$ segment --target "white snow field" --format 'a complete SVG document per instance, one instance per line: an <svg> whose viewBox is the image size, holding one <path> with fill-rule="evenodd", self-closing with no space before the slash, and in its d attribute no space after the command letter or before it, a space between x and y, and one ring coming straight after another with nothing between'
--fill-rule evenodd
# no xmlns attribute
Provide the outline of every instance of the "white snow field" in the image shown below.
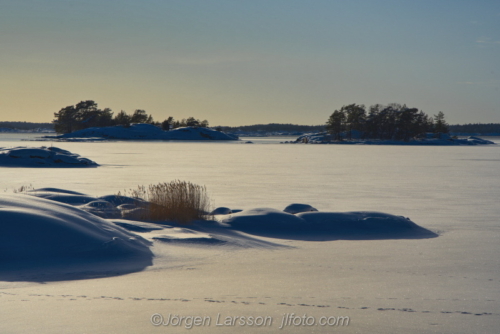
<svg viewBox="0 0 500 334"><path fill-rule="evenodd" d="M125 140L239 140L236 136L229 135L212 129L199 127L184 127L175 129L168 131L164 131L159 127L149 124L132 124L130 127L116 126L93 128L89 128L58 136L48 136L45 138L56 138L62 140L94 140L98 139Z"/></svg>
<svg viewBox="0 0 500 334"><path fill-rule="evenodd" d="M57 258L57 262L40 251L41 260L31 265L36 256L23 248L8 247L10 254L24 254L23 260L3 260L0 272L0 333L277 333L497 333L500 326L500 205L500 145L464 146L279 145L253 140L255 145L241 145L236 142L57 142L57 146L99 162L100 168L67 169L0 168L2 195L0 225L17 236L6 241L17 246L19 235L29 237ZM206 186L217 214L212 221L181 225L124 219L122 214L137 204L116 202L109 195L125 189L178 179ZM90 243L94 255L103 252L102 244L117 236L127 250L100 257L84 253ZM11 194L11 190L29 184L38 189L34 194ZM36 221L50 223L52 235L35 232ZM69 245L65 240L72 240L76 247L58 257L59 251ZM19 217L4 224L3 214ZM22 141L10 140L9 146L21 146ZM67 261L68 257L80 254L77 261ZM33 217L26 228L15 223L26 222ZM273 323L259 321L270 317Z"/></svg>
<svg viewBox="0 0 500 334"><path fill-rule="evenodd" d="M61 167L65 168L72 167L96 167L99 165L93 161L70 152L56 147L47 147L43 146L38 148L33 147L19 146L21 147L9 148L0 148L0 167Z"/></svg>

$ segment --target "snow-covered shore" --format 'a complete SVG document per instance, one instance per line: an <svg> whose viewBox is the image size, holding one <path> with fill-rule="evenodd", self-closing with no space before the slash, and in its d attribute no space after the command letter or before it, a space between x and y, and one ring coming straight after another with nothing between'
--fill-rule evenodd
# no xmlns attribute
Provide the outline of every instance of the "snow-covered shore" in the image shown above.
<svg viewBox="0 0 500 334"><path fill-rule="evenodd" d="M52 139L74 141L94 140L98 139L103 140L107 139L122 140L238 140L238 137L207 128L197 127L187 127L179 128L168 131L164 131L158 127L150 124L133 124L129 127L117 126L94 128L88 128L57 136L46 136L43 138Z"/></svg>

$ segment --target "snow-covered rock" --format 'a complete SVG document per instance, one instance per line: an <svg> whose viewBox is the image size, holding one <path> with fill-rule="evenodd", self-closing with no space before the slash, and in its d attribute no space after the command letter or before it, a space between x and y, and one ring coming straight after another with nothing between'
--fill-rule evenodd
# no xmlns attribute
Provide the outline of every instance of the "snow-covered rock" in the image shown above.
<svg viewBox="0 0 500 334"><path fill-rule="evenodd" d="M306 204L301 204L295 203L287 206L283 211L291 214L295 214L303 212L311 212L318 211L318 210L310 205Z"/></svg>
<svg viewBox="0 0 500 334"><path fill-rule="evenodd" d="M215 209L208 215L225 215L232 214L233 212L230 208L224 207L219 207Z"/></svg>
<svg viewBox="0 0 500 334"><path fill-rule="evenodd" d="M343 136L344 140L340 141L332 140L331 135L325 132L319 133L312 133L299 136L295 141L290 143L324 144L355 144L378 145L437 145L442 146L465 145L486 145L495 144L494 142L476 137L462 138L452 138L446 134L441 134L437 136L434 134L427 134L421 138L413 138L408 141L396 140L364 139L360 139L357 133L349 140L345 135Z"/></svg>
<svg viewBox="0 0 500 334"><path fill-rule="evenodd" d="M88 128L63 135L45 138L54 138L62 140L85 139L94 140L95 138L121 140L238 140L238 137L207 128L197 127L187 127L179 128L168 131L164 131L158 127L150 124L133 124L128 127L121 126L101 127Z"/></svg>
<svg viewBox="0 0 500 334"><path fill-rule="evenodd" d="M42 198L62 203L77 206L84 205L93 201L97 201L97 198L92 196L87 195L78 193L59 192L57 188L52 191L44 191L40 189L36 189L32 190L26 192L26 194L36 197Z"/></svg>
<svg viewBox="0 0 500 334"><path fill-rule="evenodd" d="M120 195L106 195L98 198L98 199L106 201L116 206L119 206L124 209L131 209L137 207L145 207L149 206L149 202L144 201L143 199L132 197Z"/></svg>
<svg viewBox="0 0 500 334"><path fill-rule="evenodd" d="M265 230L263 231L280 229L285 232L292 228L303 227L307 223L302 219L292 214L270 208L254 208L256 209L245 210L232 215L228 218L222 219L222 222L229 225L235 229L244 231Z"/></svg>
<svg viewBox="0 0 500 334"><path fill-rule="evenodd" d="M245 210L227 217L219 217L220 222L229 226L233 229L256 235L278 238L289 239L318 240L354 239L382 239L405 238L425 238L436 237L437 234L419 226L407 218L379 212L306 212L294 214L267 208L259 208L250 210Z"/></svg>
<svg viewBox="0 0 500 334"><path fill-rule="evenodd" d="M115 259L130 256L145 257L151 259L152 255L149 249L149 242L103 219L72 206L23 194L0 194L0 262L3 266L7 263L23 261L40 261L57 262L63 259L85 261L94 260Z"/></svg>
<svg viewBox="0 0 500 334"><path fill-rule="evenodd" d="M476 144L484 145L487 144L494 144L494 142L488 140L473 136L471 136L467 138L467 141Z"/></svg>
<svg viewBox="0 0 500 334"><path fill-rule="evenodd" d="M121 218L122 216L121 210L111 203L104 200L95 200L97 201L92 201L86 204L79 206L79 208L83 210L103 218L108 218L106 219L115 218Z"/></svg>
<svg viewBox="0 0 500 334"><path fill-rule="evenodd" d="M0 166L5 167L76 167L97 167L99 165L93 161L70 152L56 147L45 147L43 146L39 148L24 147L6 148L0 148Z"/></svg>
<svg viewBox="0 0 500 334"><path fill-rule="evenodd" d="M26 194L37 197L76 206L80 209L100 217L109 219L114 218L140 219L145 216L146 209L150 204L142 199L118 195L109 195L96 197L80 193L56 188L42 188L27 191Z"/></svg>

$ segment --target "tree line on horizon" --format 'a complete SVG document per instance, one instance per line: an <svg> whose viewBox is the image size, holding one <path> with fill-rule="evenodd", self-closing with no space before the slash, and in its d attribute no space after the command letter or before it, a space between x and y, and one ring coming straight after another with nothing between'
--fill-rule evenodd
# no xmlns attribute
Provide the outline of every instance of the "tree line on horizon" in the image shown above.
<svg viewBox="0 0 500 334"><path fill-rule="evenodd" d="M490 134L500 134L500 123L468 123L470 124L454 125L449 125L450 132L457 133L467 133Z"/></svg>
<svg viewBox="0 0 500 334"><path fill-rule="evenodd" d="M136 109L131 115L122 110L114 116L110 108L99 109L97 103L91 100L88 100L79 102L75 105L68 106L55 113L53 122L56 133L68 133L92 127L121 126L128 127L132 124L136 123L147 124L151 124L160 127L166 131L180 127L190 126L199 127L208 127L210 123L206 120L201 121L192 117L176 121L173 117L169 117L162 122L155 122L152 116L147 114L145 110L140 109Z"/></svg>
<svg viewBox="0 0 500 334"><path fill-rule="evenodd" d="M301 125L286 123L288 124L278 123L271 123L267 124L260 124L240 126L217 126L216 129L227 132L239 132L237 131L246 132L302 132L319 132L325 130L325 125Z"/></svg>
<svg viewBox="0 0 500 334"><path fill-rule="evenodd" d="M235 126L217 126L215 129L230 132L242 131L251 132L323 132L330 121L339 122L336 126L349 131L365 127L372 129L368 134L374 135L378 134L388 136L396 131L402 133L397 124L403 124L408 117L401 114L415 115L415 108L408 108L404 105L392 104L385 106L378 104L367 109L362 105L352 104L341 108L334 119L329 118L326 124L320 125L301 125L285 123L276 123ZM75 105L64 108L55 114L55 119L50 123L46 123L19 121L0 121L0 128L23 130L31 130L39 128L54 129L57 125L69 132L69 127L82 128L93 126L102 126L119 125L128 126L133 123L149 123L161 127L166 130L185 126L199 126L208 127L208 120L200 121L192 117L180 120L169 117L162 122L155 122L152 116L147 114L144 110L138 109L131 115L121 110L114 118L110 108L99 109L94 101L88 100ZM491 134L500 133L500 123L470 123L466 124L446 125L451 133ZM422 128L431 132L435 132L435 119L426 115L428 122L421 122ZM377 123L384 125L386 129L376 132L372 130L378 128ZM361 107L365 111L351 112L357 107ZM419 118L409 117L409 119L424 119L423 114ZM403 112L403 108L414 110L407 110ZM397 117L398 112L402 117ZM417 111L417 115L423 112ZM414 128L420 128L414 124ZM395 127L392 131L388 129ZM338 114L343 112L343 116Z"/></svg>
<svg viewBox="0 0 500 334"><path fill-rule="evenodd" d="M52 129L54 128L52 123L29 122L23 121L24 122L18 121L0 121L0 128L14 129L19 130L24 130L45 129Z"/></svg>
<svg viewBox="0 0 500 334"><path fill-rule="evenodd" d="M331 135L333 140L341 140L345 137L351 139L354 132L359 132L362 138L367 139L400 140L407 141L419 135L430 132L435 133L449 133L449 126L445 120L444 113L440 111L432 117L421 111L416 108L409 108L404 104L392 103L387 105L377 104L370 106L368 109L363 105L352 104L344 106L331 114L326 123L326 129Z"/></svg>

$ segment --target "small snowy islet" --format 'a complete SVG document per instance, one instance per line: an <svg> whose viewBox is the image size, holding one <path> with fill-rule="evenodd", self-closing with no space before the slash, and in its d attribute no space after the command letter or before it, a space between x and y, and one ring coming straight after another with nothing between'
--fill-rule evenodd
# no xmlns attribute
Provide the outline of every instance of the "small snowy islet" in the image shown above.
<svg viewBox="0 0 500 334"><path fill-rule="evenodd" d="M413 138L408 141L399 140L369 139L362 139L362 133L354 130L349 140L346 132L341 134L343 140L332 140L332 136L326 132L314 133L310 133L299 136L295 141L284 142L286 143L295 144L299 143L314 144L354 144L377 145L434 145L438 146L475 145L496 145L493 141L488 140L473 136L462 138L452 137L447 134L441 134L437 135L429 133L421 138Z"/></svg>
<svg viewBox="0 0 500 334"><path fill-rule="evenodd" d="M100 166L96 162L80 156L77 154L55 147L26 147L4 148L0 148L0 167L54 167L71 168L94 167Z"/></svg>
<svg viewBox="0 0 500 334"><path fill-rule="evenodd" d="M223 132L201 127L187 127L177 128L169 131L165 131L158 127L150 124L133 124L129 127L123 126L97 127L88 128L57 136L46 136L43 138L52 139L56 139L64 141L71 141L108 140L194 140L198 141L202 140L238 140L237 136L227 134Z"/></svg>

